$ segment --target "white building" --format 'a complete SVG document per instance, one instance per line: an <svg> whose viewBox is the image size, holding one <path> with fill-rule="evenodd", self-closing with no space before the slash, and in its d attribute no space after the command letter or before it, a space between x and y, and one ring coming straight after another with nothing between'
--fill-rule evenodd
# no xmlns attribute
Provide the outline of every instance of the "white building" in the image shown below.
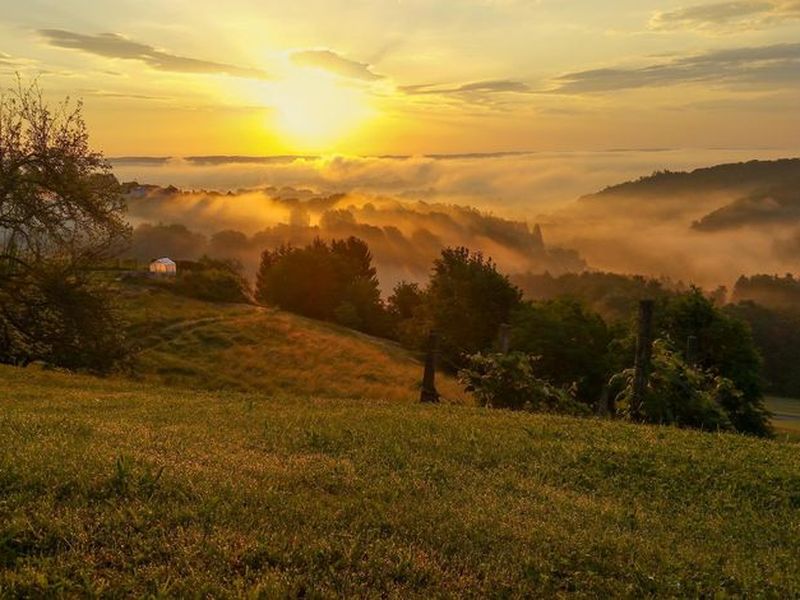
<svg viewBox="0 0 800 600"><path fill-rule="evenodd" d="M162 258L156 259L151 262L149 266L149 272L154 275L161 276L176 276L176 263L172 260L163 256Z"/></svg>

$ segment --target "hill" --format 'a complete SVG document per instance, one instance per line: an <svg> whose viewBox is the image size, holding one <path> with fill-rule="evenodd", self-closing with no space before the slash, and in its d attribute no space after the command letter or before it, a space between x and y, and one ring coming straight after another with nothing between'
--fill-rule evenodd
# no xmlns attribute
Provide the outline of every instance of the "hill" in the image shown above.
<svg viewBox="0 0 800 600"><path fill-rule="evenodd" d="M711 231L733 230L743 227L785 226L800 223L800 174L793 180L782 184L770 186L743 197L737 199L710 213L694 223L693 227L698 230Z"/></svg>
<svg viewBox="0 0 800 600"><path fill-rule="evenodd" d="M754 161L713 166L688 172L658 171L649 176L607 187L599 192L581 198L578 204L586 209L587 202L596 209L635 211L662 218L683 220L689 218L688 224L697 231L710 232L774 225L783 226L800 223L800 159L784 159L772 161Z"/></svg>
<svg viewBox="0 0 800 600"><path fill-rule="evenodd" d="M769 161L755 161L720 165L683 172L658 171L648 176L608 187L596 193L587 195L540 220L548 239L561 246L576 249L593 269L621 273L636 273L693 283L710 288L729 284L743 273L774 272L782 273L794 270L800 253L800 158Z"/></svg>
<svg viewBox="0 0 800 600"><path fill-rule="evenodd" d="M193 391L0 366L0 596L257 596L275 597L588 596L742 596L795 597L800 592L800 460L796 445L733 436L463 407Z"/></svg>
<svg viewBox="0 0 800 600"><path fill-rule="evenodd" d="M597 193L582 197L583 201L600 201L605 199L625 197L641 199L669 198L678 199L688 196L701 196L709 193L734 192L743 194L763 188L771 188L796 183L800 175L800 158L769 161L754 160L742 163L733 163L701 168L688 172L659 171L636 180L610 186Z"/></svg>
<svg viewBox="0 0 800 600"><path fill-rule="evenodd" d="M133 363L133 375L142 381L207 390L255 391L267 394L320 395L331 398L376 398L403 401L418 400L422 369L420 360L396 344L347 329L276 310L244 304L210 303L176 295L165 289L135 285L119 285L117 296L124 316L129 321L129 334L138 347ZM441 374L436 385L446 401L461 402L467 398L455 380Z"/></svg>

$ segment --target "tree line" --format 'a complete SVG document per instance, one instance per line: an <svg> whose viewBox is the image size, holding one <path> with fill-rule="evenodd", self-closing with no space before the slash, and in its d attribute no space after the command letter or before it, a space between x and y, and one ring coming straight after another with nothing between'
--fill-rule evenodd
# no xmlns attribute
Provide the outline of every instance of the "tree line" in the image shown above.
<svg viewBox="0 0 800 600"><path fill-rule="evenodd" d="M303 248L282 247L264 252L255 291L259 300L302 315L332 321L373 334L393 338L412 350L423 351L430 331L438 332L440 365L459 376L486 405L518 409L527 407L577 413L610 412L624 416L630 410L632 365L635 334L631 319L608 320L578 299L565 297L539 301L524 300L522 291L485 255L462 247L445 249L433 264L427 284L400 282L384 303L366 243L352 238L328 243L319 240ZM760 357L746 322L722 308L698 288L656 295L654 369L649 378L643 418L650 422L760 434L769 433L768 415L764 407ZM497 349L498 332L504 324L510 331L510 352L502 354Z"/></svg>

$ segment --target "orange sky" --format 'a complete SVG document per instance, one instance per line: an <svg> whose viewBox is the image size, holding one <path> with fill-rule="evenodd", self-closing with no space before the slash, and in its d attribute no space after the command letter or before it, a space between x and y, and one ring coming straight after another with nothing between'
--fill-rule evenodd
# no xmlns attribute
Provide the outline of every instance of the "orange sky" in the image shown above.
<svg viewBox="0 0 800 600"><path fill-rule="evenodd" d="M99 3L73 0L2 0L4 17L0 29L0 81L10 86L15 73L38 77L49 94L83 97L94 143L110 155L160 155L326 153L366 154L673 147L781 148L796 145L800 129L800 4L792 0L749 0L717 2L546 0L296 0L292 2L180 0L122 0Z"/></svg>

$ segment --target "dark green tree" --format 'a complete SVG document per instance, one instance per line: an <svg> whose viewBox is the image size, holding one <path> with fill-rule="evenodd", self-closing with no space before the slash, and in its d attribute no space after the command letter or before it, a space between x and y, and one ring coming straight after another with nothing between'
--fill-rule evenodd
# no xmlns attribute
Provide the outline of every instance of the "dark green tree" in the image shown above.
<svg viewBox="0 0 800 600"><path fill-rule="evenodd" d="M428 309L426 293L417 283L401 281L395 287L392 294L387 300L387 312L391 326L391 336L405 346L410 348L421 349L425 343L432 325Z"/></svg>
<svg viewBox="0 0 800 600"><path fill-rule="evenodd" d="M372 256L366 243L356 238L352 237L345 240L334 240L330 245L319 239L302 248L283 246L263 253L256 281L256 299L260 302L313 318L337 322L348 327L379 335L388 335L389 322L382 303L376 271L372 264Z"/></svg>
<svg viewBox="0 0 800 600"><path fill-rule="evenodd" d="M440 335L442 363L445 368L457 369L464 364L464 357L490 348L495 340L500 325L509 321L513 312L521 302L521 291L509 281L508 277L499 272L494 262L479 252L470 252L466 247L446 248L434 263L432 275L426 293L430 322Z"/></svg>
<svg viewBox="0 0 800 600"><path fill-rule="evenodd" d="M525 303L515 312L512 322L512 349L537 356L536 371L538 375L558 385L576 385L577 398L588 405L595 405L602 395L603 389L613 372L613 363L609 349L614 336L600 316L588 310L577 300L562 299L535 303Z"/></svg>

